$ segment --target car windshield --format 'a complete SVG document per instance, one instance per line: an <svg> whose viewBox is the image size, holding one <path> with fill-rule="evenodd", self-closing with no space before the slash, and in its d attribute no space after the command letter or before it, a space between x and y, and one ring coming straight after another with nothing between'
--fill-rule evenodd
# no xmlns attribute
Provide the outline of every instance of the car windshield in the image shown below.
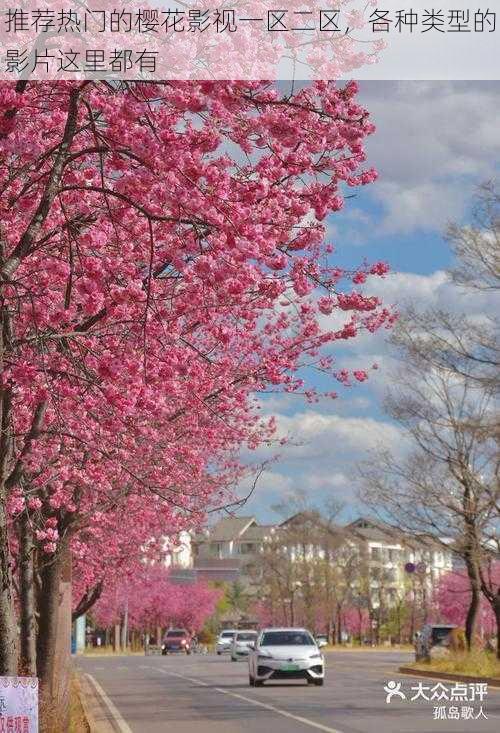
<svg viewBox="0 0 500 733"><path fill-rule="evenodd" d="M450 633L452 629L448 628L434 628L432 631L432 640L435 644L440 642L447 638Z"/></svg>
<svg viewBox="0 0 500 733"><path fill-rule="evenodd" d="M168 638L179 637L183 637L187 635L185 630L172 630L168 631L166 637Z"/></svg>
<svg viewBox="0 0 500 733"><path fill-rule="evenodd" d="M236 635L236 640L239 641L254 641L256 637L256 633L247 632L249 633L240 633Z"/></svg>
<svg viewBox="0 0 500 733"><path fill-rule="evenodd" d="M221 638L224 639L231 639L235 636L234 632L222 632L221 634Z"/></svg>
<svg viewBox="0 0 500 733"><path fill-rule="evenodd" d="M297 646L314 645L314 642L310 634L306 632L286 631L273 631L264 633L261 643L261 646Z"/></svg>

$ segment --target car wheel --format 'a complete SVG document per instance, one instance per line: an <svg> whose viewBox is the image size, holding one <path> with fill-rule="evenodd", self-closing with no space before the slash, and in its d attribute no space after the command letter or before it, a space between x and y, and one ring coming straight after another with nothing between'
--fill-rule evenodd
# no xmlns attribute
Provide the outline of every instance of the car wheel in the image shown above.
<svg viewBox="0 0 500 733"><path fill-rule="evenodd" d="M167 654L168 653L164 650L162 650L162 656L166 656Z"/></svg>
<svg viewBox="0 0 500 733"><path fill-rule="evenodd" d="M317 686L323 686L324 682L324 679L316 679L315 681L314 679L314 684Z"/></svg>
<svg viewBox="0 0 500 733"><path fill-rule="evenodd" d="M255 686L255 682L254 678L250 675L249 676L249 684L251 687Z"/></svg>
<svg viewBox="0 0 500 733"><path fill-rule="evenodd" d="M190 650L186 650L186 654L189 655L191 654L191 650L189 649Z"/></svg>
<svg viewBox="0 0 500 733"><path fill-rule="evenodd" d="M217 651L217 655L220 656L221 654L221 652L219 651Z"/></svg>
<svg viewBox="0 0 500 733"><path fill-rule="evenodd" d="M264 684L264 680L260 680L256 679L254 681L254 686L257 687L262 687Z"/></svg>
<svg viewBox="0 0 500 733"><path fill-rule="evenodd" d="M310 677L307 677L307 684L310 685L314 684L315 680Z"/></svg>

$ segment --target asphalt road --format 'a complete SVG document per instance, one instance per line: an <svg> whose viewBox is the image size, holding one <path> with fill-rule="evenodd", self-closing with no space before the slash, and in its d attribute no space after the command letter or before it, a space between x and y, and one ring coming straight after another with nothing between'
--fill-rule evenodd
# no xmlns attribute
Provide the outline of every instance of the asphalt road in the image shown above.
<svg viewBox="0 0 500 733"><path fill-rule="evenodd" d="M247 662L232 663L227 657L211 655L172 656L88 657L78 658L77 665L101 699L99 715L112 723L111 730L127 733L303 733L316 730L333 733L487 733L500 731L500 690L489 690L481 708L488 719L434 719L434 708L444 706L448 714L454 707L461 716L463 707L472 708L474 716L479 713L481 704L468 696L468 701L422 700L411 701L394 698L387 705L384 687L391 680L401 683L401 691L411 698L419 682L432 688L423 692L429 697L436 692L437 680L424 680L398 674L396 668L410 660L410 656L399 652L342 652L327 653L327 678L323 687L308 686L301 681L271 682L258 689L248 687ZM454 683L443 683L449 692Z"/></svg>

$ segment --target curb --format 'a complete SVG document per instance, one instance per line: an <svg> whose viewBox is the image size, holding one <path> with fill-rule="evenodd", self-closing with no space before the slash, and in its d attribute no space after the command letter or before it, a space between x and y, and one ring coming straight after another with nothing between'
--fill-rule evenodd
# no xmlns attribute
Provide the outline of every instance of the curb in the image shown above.
<svg viewBox="0 0 500 733"><path fill-rule="evenodd" d="M441 672L429 670L429 671L411 668L412 667L398 667L398 672L415 676L463 682L471 682L469 683L480 682L486 683L492 687L500 688L500 678L484 677L479 677L475 676Z"/></svg>
<svg viewBox="0 0 500 733"><path fill-rule="evenodd" d="M88 727L89 733L116 733L116 729L103 718L102 706L95 692L86 678L82 673L77 674L79 685L78 693Z"/></svg>

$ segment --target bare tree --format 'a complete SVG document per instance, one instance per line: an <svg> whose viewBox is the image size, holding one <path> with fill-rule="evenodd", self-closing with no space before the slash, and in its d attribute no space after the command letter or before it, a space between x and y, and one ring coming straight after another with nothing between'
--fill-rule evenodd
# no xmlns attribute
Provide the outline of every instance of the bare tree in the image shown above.
<svg viewBox="0 0 500 733"><path fill-rule="evenodd" d="M500 390L500 354L498 316L500 305L500 196L492 184L485 184L479 190L474 202L472 224L467 226L449 225L447 239L457 258L455 266L449 273L450 281L456 284L458 292L467 298L474 294L486 294L491 303L479 317L470 315L465 310L459 314L440 309L421 309L411 306L407 308L393 339L395 344L405 352L408 358L420 358L449 373L466 378L497 395Z"/></svg>
<svg viewBox="0 0 500 733"><path fill-rule="evenodd" d="M360 470L364 479L363 499L373 508L401 528L433 535L452 548L465 564L471 586L471 602L466 621L466 633L469 647L473 636L475 620L482 592L491 604L500 627L500 598L488 572L498 538L500 495L498 476L500 463L498 447L499 440L498 399L500 384L500 350L494 305L479 318L409 307L403 314L392 340L401 364L385 406L388 413L404 428L410 447L406 459L400 460L388 452L376 456ZM500 287L500 198L490 184L480 189L474 210L473 224L465 227L450 226L447 236L457 257L457 263L450 276L460 289L489 292L489 297L497 298ZM497 652L500 658L500 634Z"/></svg>

